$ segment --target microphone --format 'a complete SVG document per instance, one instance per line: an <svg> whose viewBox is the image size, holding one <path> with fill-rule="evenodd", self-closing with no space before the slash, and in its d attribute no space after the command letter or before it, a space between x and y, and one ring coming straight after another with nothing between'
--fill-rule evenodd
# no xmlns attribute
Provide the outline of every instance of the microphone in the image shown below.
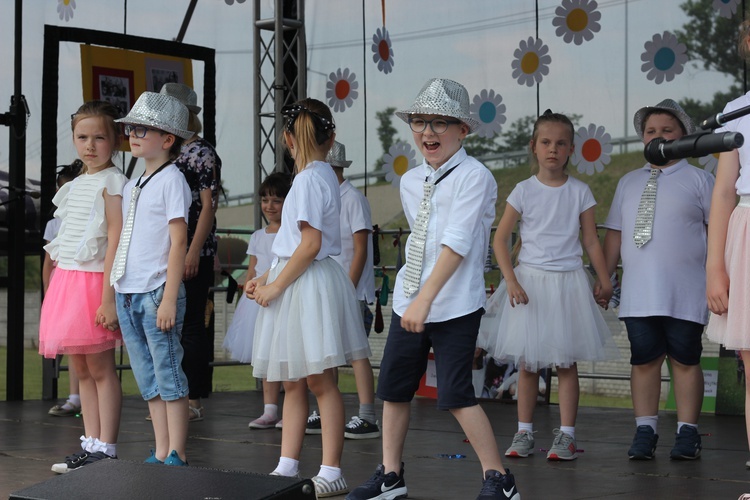
<svg viewBox="0 0 750 500"><path fill-rule="evenodd" d="M685 136L679 139L668 141L662 138L653 139L644 147L644 156L649 163L656 166L664 166L672 160L693 157L700 157L715 153L726 152L741 147L745 141L742 134L738 132L727 132L719 134L703 132Z"/></svg>

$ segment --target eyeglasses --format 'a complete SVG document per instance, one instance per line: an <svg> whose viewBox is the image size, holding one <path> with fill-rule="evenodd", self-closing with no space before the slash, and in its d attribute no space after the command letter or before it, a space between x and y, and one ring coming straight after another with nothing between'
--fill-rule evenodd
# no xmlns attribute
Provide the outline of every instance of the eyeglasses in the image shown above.
<svg viewBox="0 0 750 500"><path fill-rule="evenodd" d="M126 124L124 127L124 134L129 137L132 133L137 138L144 138L149 131L156 130L152 128L140 125L134 125Z"/></svg>
<svg viewBox="0 0 750 500"><path fill-rule="evenodd" d="M421 133L425 131L428 124L433 132L436 134L441 134L445 133L451 124L461 124L462 122L458 120L449 120L442 118L437 118L430 120L426 120L422 118L412 118L410 117L408 121L411 130L416 133Z"/></svg>

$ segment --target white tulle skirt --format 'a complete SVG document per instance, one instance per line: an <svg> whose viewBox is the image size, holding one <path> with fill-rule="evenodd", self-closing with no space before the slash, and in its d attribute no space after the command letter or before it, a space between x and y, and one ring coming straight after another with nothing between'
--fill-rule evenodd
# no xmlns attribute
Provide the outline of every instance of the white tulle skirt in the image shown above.
<svg viewBox="0 0 750 500"><path fill-rule="evenodd" d="M362 328L363 321L360 307L353 285L341 266L330 257L313 263L280 296L265 308L260 308L255 326L252 361L255 378L266 378L270 381L295 381L313 374L320 374L326 369L344 365L354 360L366 358L371 355L368 340ZM274 282L289 260L282 260L269 273L268 283Z"/></svg>
<svg viewBox="0 0 750 500"><path fill-rule="evenodd" d="M232 321L228 329L223 343L223 347L228 350L231 358L244 363L250 363L252 358L255 324L260 307L255 301L248 299L244 292L240 292L241 295L237 304Z"/></svg>
<svg viewBox="0 0 750 500"><path fill-rule="evenodd" d="M567 368L579 361L594 361L620 358L619 352L600 310L593 297L588 273L583 269L565 272L551 272L520 265L515 270L516 277L529 298L528 304L510 307L505 281L501 282L497 290L487 301L486 312L482 319L477 345L486 350L493 358L502 363L511 362L530 371L536 371L546 367L557 366Z"/></svg>

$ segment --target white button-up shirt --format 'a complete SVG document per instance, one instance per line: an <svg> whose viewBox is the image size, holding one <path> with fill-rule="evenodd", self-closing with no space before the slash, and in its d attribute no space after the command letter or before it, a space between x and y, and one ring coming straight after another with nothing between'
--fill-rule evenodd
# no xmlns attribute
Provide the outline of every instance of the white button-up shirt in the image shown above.
<svg viewBox="0 0 750 500"><path fill-rule="evenodd" d="M453 167L458 166L451 174L436 185L431 198L431 209L424 252L421 284L425 282L432 272L444 245L463 257L462 262L440 291L433 302L426 323L442 322L469 314L484 306L485 300L484 264L489 246L490 229L495 217L495 204L497 196L497 183L488 169L461 148L458 152L436 171L425 162L421 165L406 172L401 179L400 193L405 215L411 229L414 223L423 195L423 185L425 181L436 182ZM407 269L404 265L397 276L394 290L393 311L401 317L417 294L407 298L403 291L403 277ZM404 249L408 257L409 240Z"/></svg>

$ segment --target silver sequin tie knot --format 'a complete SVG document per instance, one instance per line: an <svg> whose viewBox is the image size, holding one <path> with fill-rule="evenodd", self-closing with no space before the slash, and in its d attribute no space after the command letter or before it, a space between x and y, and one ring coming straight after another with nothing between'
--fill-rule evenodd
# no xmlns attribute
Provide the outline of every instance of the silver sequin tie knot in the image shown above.
<svg viewBox="0 0 750 500"><path fill-rule="evenodd" d="M406 262L406 269L403 282L403 288L405 296L409 297L419 290L421 283L422 266L426 239L431 207L431 197L435 187L435 183L425 182L423 186L424 192L410 237Z"/></svg>
<svg viewBox="0 0 750 500"><path fill-rule="evenodd" d="M124 275L126 265L128 248L129 246L134 224L134 219L137 201L142 188L136 185L132 188L130 201L126 218L123 227L113 263L110 278L110 284L113 285Z"/></svg>
<svg viewBox="0 0 750 500"><path fill-rule="evenodd" d="M652 238L653 232L653 227L657 189L657 178L661 171L660 169L651 169L651 174L642 193L635 222L633 237L636 247L640 248L648 242Z"/></svg>

